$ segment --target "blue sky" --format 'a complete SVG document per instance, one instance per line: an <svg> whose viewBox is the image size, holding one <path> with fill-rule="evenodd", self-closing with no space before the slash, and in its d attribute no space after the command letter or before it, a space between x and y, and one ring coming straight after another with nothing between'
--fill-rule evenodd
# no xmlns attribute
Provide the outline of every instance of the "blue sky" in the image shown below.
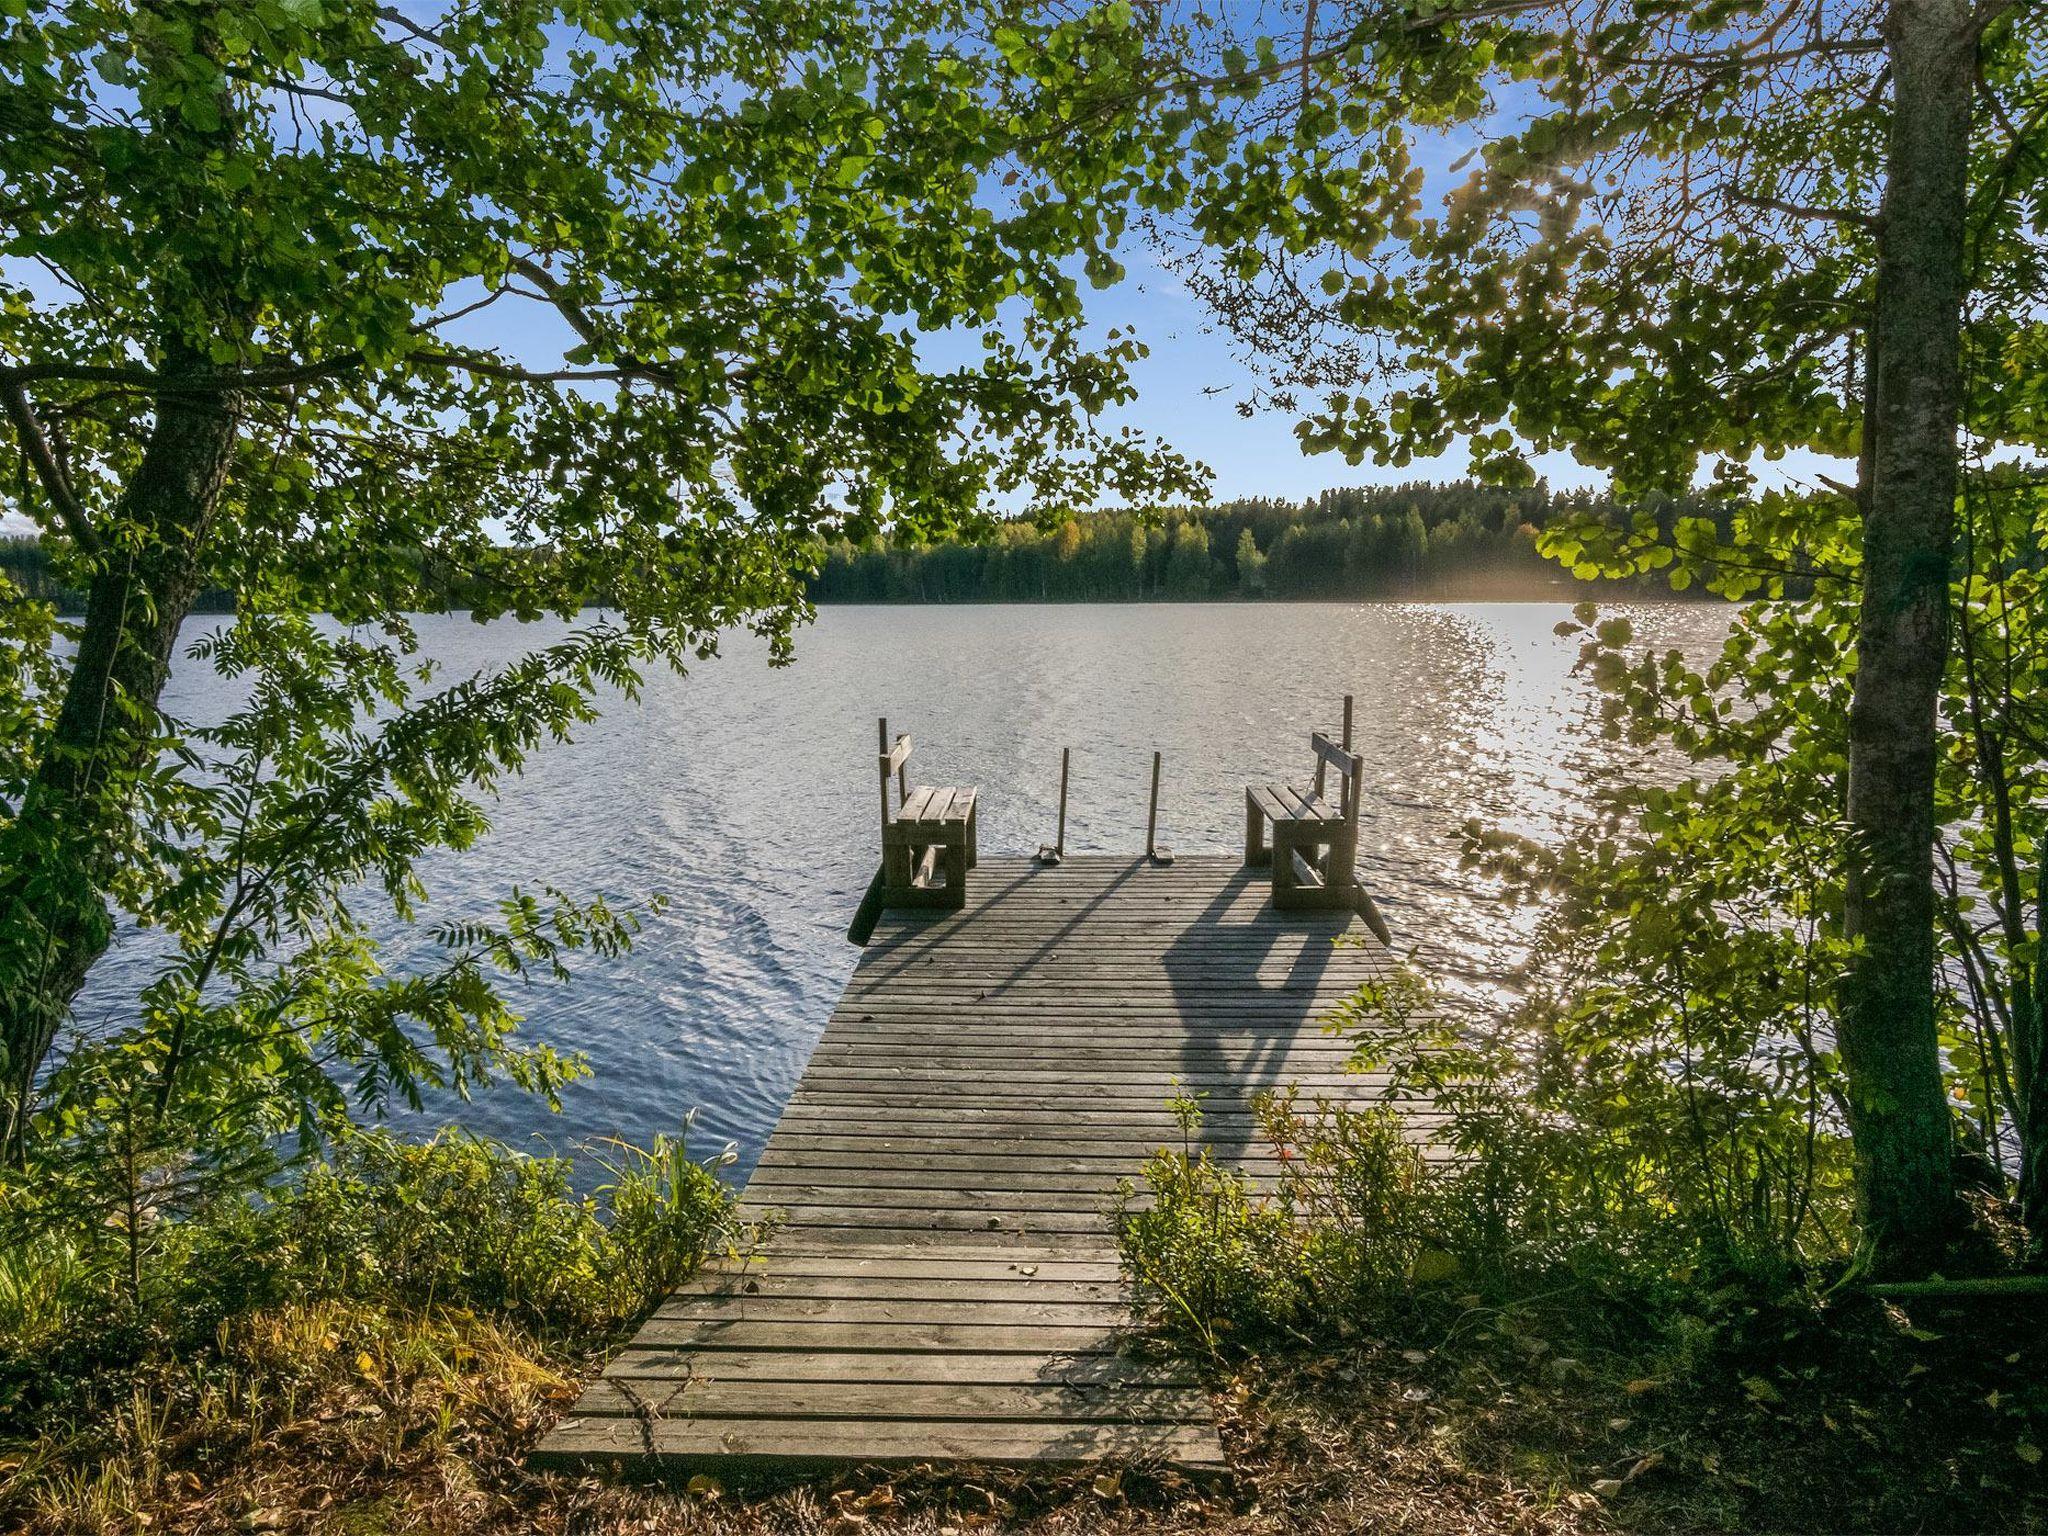
<svg viewBox="0 0 2048 1536"><path fill-rule="evenodd" d="M1470 468L1464 449L1404 466L1350 465L1339 454L1304 455L1293 434L1297 415L1265 408L1245 418L1235 408L1252 383L1252 375L1199 301L1146 248L1135 244L1119 250L1131 276L1116 288L1088 295L1091 313L1102 324L1132 323L1153 353L1133 370L1140 398L1115 419L1157 434L1214 470L1214 497L1265 496L1298 500L1330 487L1458 479ZM1854 464L1801 451L1774 465L1755 460L1753 467L1765 486L1813 485L1815 473L1853 479ZM1531 463L1556 491L1605 485L1605 476L1580 465L1567 453L1538 454Z"/></svg>
<svg viewBox="0 0 2048 1536"><path fill-rule="evenodd" d="M1130 324L1153 351L1133 371L1140 398L1114 419L1158 435L1212 468L1215 498L1262 496L1299 500L1331 487L1455 479L1467 474L1468 464L1464 450L1405 466L1351 465L1339 454L1304 455L1295 437L1296 414L1264 408L1245 418L1236 409L1253 384L1253 375L1199 300L1141 243L1118 251L1130 274L1118 287L1087 295L1092 317L1101 325ZM1562 454L1543 455L1535 465L1557 490L1598 484L1602 481Z"/></svg>

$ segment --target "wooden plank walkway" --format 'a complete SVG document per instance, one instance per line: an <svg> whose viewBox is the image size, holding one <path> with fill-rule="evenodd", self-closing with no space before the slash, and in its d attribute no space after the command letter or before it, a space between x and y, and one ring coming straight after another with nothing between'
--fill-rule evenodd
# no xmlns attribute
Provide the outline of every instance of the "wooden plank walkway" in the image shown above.
<svg viewBox="0 0 2048 1536"><path fill-rule="evenodd" d="M1343 1071L1345 1044L1322 1033L1319 1017L1390 963L1358 918L1343 912L1274 913L1266 874L1225 856L1184 856L1170 866L1084 855L1050 868L1022 858L987 858L970 874L964 911L884 913L745 1192L746 1212L776 1224L761 1256L711 1268L662 1305L535 1453L554 1464L654 1459L676 1464L961 1461L1008 1463L1154 1458L1201 1470L1224 1465L1207 1399L1182 1368L1134 1352L1108 1204L1150 1151L1180 1139L1167 1099L1177 1090L1205 1094L1201 1141L1256 1173L1272 1169L1246 1107L1255 1091L1291 1083L1329 1098L1369 1100L1379 1085Z"/></svg>

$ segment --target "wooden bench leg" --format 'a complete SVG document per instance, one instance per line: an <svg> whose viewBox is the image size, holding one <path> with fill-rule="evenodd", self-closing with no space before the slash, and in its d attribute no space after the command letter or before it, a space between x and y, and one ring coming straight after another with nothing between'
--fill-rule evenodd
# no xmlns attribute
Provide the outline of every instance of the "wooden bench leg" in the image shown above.
<svg viewBox="0 0 2048 1536"><path fill-rule="evenodd" d="M1272 850L1272 902L1276 910L1294 911L1321 910L1341 904L1331 884L1331 872L1337 868L1334 849L1327 835L1307 835L1321 831L1312 824L1293 823L1275 826ZM1296 861L1306 866L1311 879L1304 879Z"/></svg>
<svg viewBox="0 0 2048 1536"><path fill-rule="evenodd" d="M1326 884L1332 892L1348 893L1358 885L1356 870L1358 840L1358 832L1355 824L1348 827L1330 846L1325 871Z"/></svg>
<svg viewBox="0 0 2048 1536"><path fill-rule="evenodd" d="M978 803L969 810L966 821L965 842L965 868L970 870L976 867L978 862Z"/></svg>
<svg viewBox="0 0 2048 1536"><path fill-rule="evenodd" d="M970 858L969 846L963 842L952 842L941 848L940 855L945 875L944 889L951 905L956 909L964 907L967 870Z"/></svg>
<svg viewBox="0 0 2048 1536"><path fill-rule="evenodd" d="M1294 842L1285 827L1275 824L1269 857L1271 869L1271 899L1275 909L1286 910L1295 905L1294 899L1299 889L1299 883L1293 866Z"/></svg>
<svg viewBox="0 0 2048 1536"><path fill-rule="evenodd" d="M914 868L913 851L907 840L898 836L885 841L883 852L883 882L885 887L903 891L911 886Z"/></svg>
<svg viewBox="0 0 2048 1536"><path fill-rule="evenodd" d="M1272 850L1265 844L1264 833L1265 816L1249 787L1246 792L1246 822L1244 862L1247 867L1256 868L1266 866L1272 859Z"/></svg>

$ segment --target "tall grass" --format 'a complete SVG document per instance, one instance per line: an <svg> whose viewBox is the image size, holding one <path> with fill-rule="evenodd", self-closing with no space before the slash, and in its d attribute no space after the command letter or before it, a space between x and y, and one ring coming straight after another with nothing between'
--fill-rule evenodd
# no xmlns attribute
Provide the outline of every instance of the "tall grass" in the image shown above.
<svg viewBox="0 0 2048 1536"><path fill-rule="evenodd" d="M575 1165L452 1131L422 1142L351 1130L317 1160L259 1198L227 1198L151 1235L141 1288L131 1284L124 1241L22 1230L0 1248L0 1527L58 1531L137 1530L164 1501L239 1482L244 1506L316 1448L344 1482L437 1467L439 1457L517 1441L575 1390L569 1366L716 1253L744 1240L719 1170L731 1153L700 1163L679 1136L641 1147L611 1141L592 1151L595 1187L579 1194Z"/></svg>

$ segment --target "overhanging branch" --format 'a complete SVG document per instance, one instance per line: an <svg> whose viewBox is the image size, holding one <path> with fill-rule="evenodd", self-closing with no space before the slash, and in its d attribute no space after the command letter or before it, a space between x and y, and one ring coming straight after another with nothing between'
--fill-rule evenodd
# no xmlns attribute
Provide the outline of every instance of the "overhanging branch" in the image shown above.
<svg viewBox="0 0 2048 1536"><path fill-rule="evenodd" d="M1731 189L1727 194L1730 200L1749 206L1782 213L1792 217L1830 221L1873 231L1879 222L1876 216L1856 210L1811 206Z"/></svg>
<svg viewBox="0 0 2048 1536"><path fill-rule="evenodd" d="M21 441L22 447L65 527L80 549L97 553L99 540L86 510L78 500L41 427L24 386L12 380L0 384L0 400Z"/></svg>

